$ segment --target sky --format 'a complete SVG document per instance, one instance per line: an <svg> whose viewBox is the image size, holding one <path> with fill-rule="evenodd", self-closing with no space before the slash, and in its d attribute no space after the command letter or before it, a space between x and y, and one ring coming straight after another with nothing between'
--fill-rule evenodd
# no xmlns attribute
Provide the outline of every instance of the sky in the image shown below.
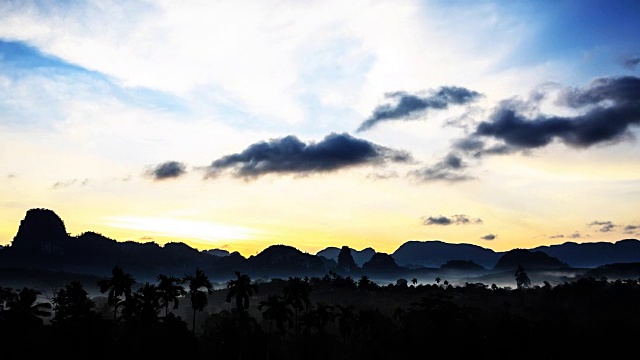
<svg viewBox="0 0 640 360"><path fill-rule="evenodd" d="M58 213L72 236L91 230L118 241L183 242L200 250L219 248L251 256L276 243L313 253L332 245L390 253L410 240L473 244L499 251L572 242L614 241L640 237L640 26L640 2L580 0L536 1L168 1L0 1L0 245L10 245L27 210L44 207Z"/></svg>

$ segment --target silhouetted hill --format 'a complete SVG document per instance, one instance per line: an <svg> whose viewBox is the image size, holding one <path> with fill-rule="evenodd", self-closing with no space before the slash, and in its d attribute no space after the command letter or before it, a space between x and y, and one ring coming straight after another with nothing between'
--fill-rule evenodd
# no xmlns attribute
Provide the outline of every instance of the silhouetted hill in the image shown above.
<svg viewBox="0 0 640 360"><path fill-rule="evenodd" d="M629 263L616 263L599 266L595 268L587 270L583 275L583 277L590 277L596 279L607 278L608 280L629 279L633 279L637 280L640 279L640 262L633 262Z"/></svg>
<svg viewBox="0 0 640 360"><path fill-rule="evenodd" d="M451 260L441 266L442 271L443 270L466 271L483 271L487 269L478 264L472 261L460 260Z"/></svg>
<svg viewBox="0 0 640 360"><path fill-rule="evenodd" d="M28 210L23 220L21 220L18 231L12 242L12 248L17 251L37 253L53 255L61 255L63 251L65 241L69 238L64 224L61 218L51 210L38 208Z"/></svg>
<svg viewBox="0 0 640 360"><path fill-rule="evenodd" d="M396 262L390 254L376 252L369 261L365 262L362 267L362 272L365 274L379 275L380 274L390 274L388 275L398 274L407 270L408 269L398 266Z"/></svg>
<svg viewBox="0 0 640 360"><path fill-rule="evenodd" d="M196 267L202 269L212 281L224 282L233 277L236 270L245 273L255 279L279 277L324 275L336 268L340 248L327 248L314 255L303 252L291 246L277 245L271 246L254 256L246 258L237 252L229 254L226 250L215 249L200 251L181 242L169 243L162 246L154 242L141 243L132 241L120 242L91 231L75 236L67 234L63 220L50 209L30 209L26 214L10 246L5 246L0 253L0 269L26 269L91 275L100 277L109 276L114 265L119 265L135 276L137 281L154 281L159 273L181 277L193 272ZM564 269L562 273L570 276L595 265L640 262L640 240L626 239L613 243L569 243L535 248L544 250L523 250L501 253L472 244L451 244L440 241L410 241L402 245L392 254L376 253L374 249L368 248L358 251L349 248L356 265L365 267L350 275L374 273L377 279L394 282L398 276L414 276L424 281L431 281L438 276L452 280L479 274L483 276L491 272L504 274L507 278L512 277L512 270L520 262L529 272L533 268ZM540 271L540 279L552 275ZM568 265L576 268L567 270Z"/></svg>
<svg viewBox="0 0 640 360"><path fill-rule="evenodd" d="M636 239L623 239L614 243L606 242L579 243L571 242L566 242L559 245L541 246L531 249L533 251L542 251L549 255L557 258L572 267L591 268L613 263L640 262L640 241Z"/></svg>
<svg viewBox="0 0 640 360"><path fill-rule="evenodd" d="M520 265L528 271L530 270L551 269L565 269L570 267L567 264L561 261L556 258L552 257L541 251L532 251L525 249L515 249L507 252L502 256L500 258L493 269L497 271L506 271L515 270Z"/></svg>
<svg viewBox="0 0 640 360"><path fill-rule="evenodd" d="M398 265L410 267L420 266L429 267L439 267L451 260L456 259L463 259L472 261L486 268L493 268L501 255L492 250L475 245L469 244L451 244L436 240L430 241L409 241L400 246L392 255Z"/></svg>
<svg viewBox="0 0 640 360"><path fill-rule="evenodd" d="M324 268L324 264L322 260L314 255L302 252L294 247L285 245L272 245L256 255L248 257L249 269L249 273L260 274L267 274L272 277L280 277L314 275L319 275L326 274L328 270Z"/></svg>
<svg viewBox="0 0 640 360"><path fill-rule="evenodd" d="M218 249L211 249L209 250L204 250L203 252L211 255L221 257L230 255L230 252L226 250Z"/></svg>
<svg viewBox="0 0 640 360"><path fill-rule="evenodd" d="M369 261L376 251L373 248L369 247L359 251L351 248L351 255L356 264L360 267L366 262ZM340 252L341 248L335 247L328 247L316 253L317 256L322 256L326 258L338 261L338 256Z"/></svg>

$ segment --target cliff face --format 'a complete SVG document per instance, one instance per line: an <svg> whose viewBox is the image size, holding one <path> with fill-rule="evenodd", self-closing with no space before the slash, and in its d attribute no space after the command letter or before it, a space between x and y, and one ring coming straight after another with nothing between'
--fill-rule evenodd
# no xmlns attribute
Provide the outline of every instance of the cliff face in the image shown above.
<svg viewBox="0 0 640 360"><path fill-rule="evenodd" d="M64 223L60 217L51 210L37 208L28 210L24 218L21 222L17 233L13 240L11 246L14 250L26 252L40 253L50 255L62 255L64 252L65 243L69 238Z"/></svg>

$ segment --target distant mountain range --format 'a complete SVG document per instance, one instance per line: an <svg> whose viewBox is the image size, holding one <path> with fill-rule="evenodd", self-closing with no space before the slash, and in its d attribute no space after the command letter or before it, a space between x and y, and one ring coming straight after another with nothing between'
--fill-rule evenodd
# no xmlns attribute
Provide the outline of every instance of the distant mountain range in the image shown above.
<svg viewBox="0 0 640 360"><path fill-rule="evenodd" d="M640 241L636 239L624 239L614 243L604 242L579 244L572 242L556 245L500 252L470 244L452 244L437 240L425 241L407 241L391 254L376 252L373 248L359 249L329 247L314 254L305 253L291 246L273 245L256 255L246 258L237 252L215 249L200 251L182 243L169 243L162 246L155 243L119 242L94 232L86 232L76 236L69 236L62 220L53 210L36 208L28 210L11 244L0 249L0 272L11 273L16 269L63 272L102 277L109 276L114 265L120 265L140 281L155 281L158 274L172 275L181 277L194 271L196 267L205 271L211 280L222 282L234 277L234 272L239 271L250 275L253 279L284 278L291 276L324 276L331 272L353 277L368 275L375 280L395 281L399 277L433 279L441 275L462 276L485 276L496 274L510 278L516 266L521 265L529 271L557 271L573 274L589 271L603 276L612 271L621 271L627 276L640 274ZM344 258L350 260L350 267L340 266ZM622 268L611 264L628 264Z"/></svg>

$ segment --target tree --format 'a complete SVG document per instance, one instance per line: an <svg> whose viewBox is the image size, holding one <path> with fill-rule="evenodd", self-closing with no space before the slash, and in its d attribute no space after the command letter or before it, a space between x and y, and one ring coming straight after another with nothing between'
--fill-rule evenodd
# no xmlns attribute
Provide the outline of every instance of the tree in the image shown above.
<svg viewBox="0 0 640 360"><path fill-rule="evenodd" d="M236 308L239 313L247 310L249 307L250 296L259 291L258 290L258 286L254 283L252 284L249 276L236 271L235 273L237 277L235 280L229 280L227 283L227 289L229 290L226 297L226 301L229 302L235 297Z"/></svg>
<svg viewBox="0 0 640 360"><path fill-rule="evenodd" d="M418 281L417 278L412 278L411 281L412 285L415 287Z"/></svg>
<svg viewBox="0 0 640 360"><path fill-rule="evenodd" d="M358 280L357 285L358 289L366 291L378 289L378 285L374 282L366 275L362 275L360 279Z"/></svg>
<svg viewBox="0 0 640 360"><path fill-rule="evenodd" d="M6 303L14 299L17 295L18 294L14 292L12 288L6 287L0 287L0 312L1 312L5 309L6 305Z"/></svg>
<svg viewBox="0 0 640 360"><path fill-rule="evenodd" d="M117 322L117 309L123 299L120 297L124 296L125 300L131 298L132 288L136 281L134 277L130 274L125 272L120 266L116 265L112 270L112 277L108 279L102 279L97 282L101 293L108 292L108 296L107 303L114 307L114 322Z"/></svg>
<svg viewBox="0 0 640 360"><path fill-rule="evenodd" d="M9 318L17 322L16 324L29 326L30 325L43 325L43 318L51 315L52 304L45 302L37 302L38 296L42 294L41 291L34 289L25 287L18 292L17 296L12 296L6 303L6 307L9 308Z"/></svg>
<svg viewBox="0 0 640 360"><path fill-rule="evenodd" d="M524 268L520 265L519 264L515 272L515 276L516 284L518 289L526 288L530 287L531 283L530 279L526 273Z"/></svg>
<svg viewBox="0 0 640 360"><path fill-rule="evenodd" d="M435 280L438 285L440 284L441 278L440 277L436 277Z"/></svg>
<svg viewBox="0 0 640 360"><path fill-rule="evenodd" d="M282 334L286 333L285 323L289 323L289 327L293 327L293 319L294 313L288 302L278 295L272 295L267 297L267 299L260 302L258 306L258 310L262 311L262 317L265 319L270 321L269 331L271 334L271 329L274 322L279 333Z"/></svg>
<svg viewBox="0 0 640 360"><path fill-rule="evenodd" d="M295 318L294 322L296 334L297 335L299 331L299 326L298 322L300 310L307 308L311 305L310 296L312 289L308 281L303 280L299 277L289 277L283 288L284 299L293 307Z"/></svg>
<svg viewBox="0 0 640 360"><path fill-rule="evenodd" d="M52 299L53 308L55 315L51 322L62 322L78 320L92 314L92 310L95 306L95 302L90 299L87 292L79 281L73 279L70 283L66 284L64 288L54 293L54 297Z"/></svg>
<svg viewBox="0 0 640 360"><path fill-rule="evenodd" d="M189 294L193 310L192 327L192 332L195 332L196 311L203 311L208 303L208 299L207 295L213 293L213 286L204 272L197 267L194 275L185 275L184 282L188 283L188 294Z"/></svg>
<svg viewBox="0 0 640 360"><path fill-rule="evenodd" d="M357 321L357 317L355 311L355 307L352 305L336 305L337 312L336 312L335 316L338 320L338 326L340 334L343 340L343 344L346 345L349 338L355 327Z"/></svg>
<svg viewBox="0 0 640 360"><path fill-rule="evenodd" d="M181 285L183 281L177 277L161 274L157 276L158 283L157 288L160 299L161 304L165 309L165 318L168 314L168 309L171 302L174 304L173 309L177 309L179 305L179 298L187 293L183 286Z"/></svg>
<svg viewBox="0 0 640 360"><path fill-rule="evenodd" d="M156 322L158 318L158 313L161 307L160 301L160 294L156 285L147 282L139 289L134 293L132 297L134 301L134 313L139 319L142 324L148 326Z"/></svg>

